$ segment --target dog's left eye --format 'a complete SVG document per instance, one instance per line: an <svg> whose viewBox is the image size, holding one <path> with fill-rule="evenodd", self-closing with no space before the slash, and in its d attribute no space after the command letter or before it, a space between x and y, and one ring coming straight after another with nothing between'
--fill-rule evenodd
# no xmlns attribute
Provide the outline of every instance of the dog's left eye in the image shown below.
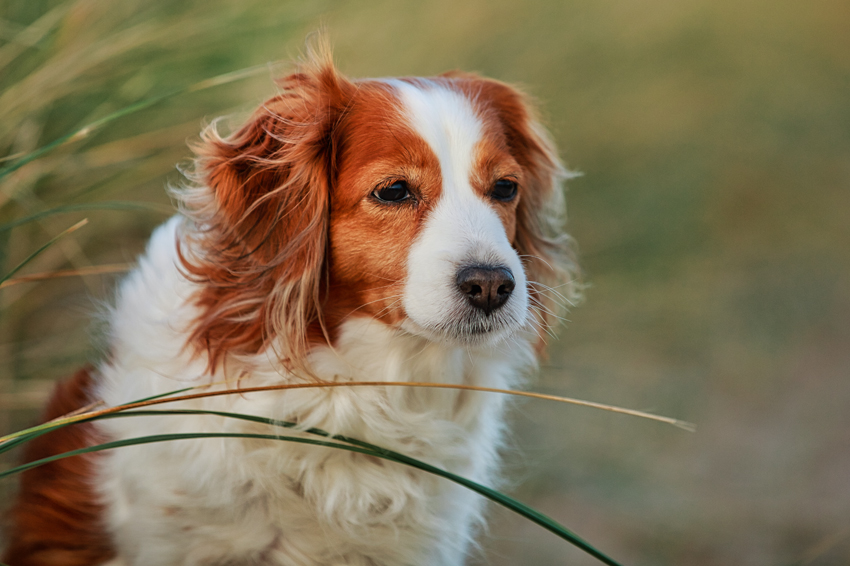
<svg viewBox="0 0 850 566"><path fill-rule="evenodd" d="M508 179L500 179L495 183L490 195L497 200L504 201L510 201L517 195L517 184L515 181Z"/></svg>
<svg viewBox="0 0 850 566"><path fill-rule="evenodd" d="M380 201L393 203L402 201L412 196L409 190L407 183L403 181L396 181L389 185L375 190L372 194Z"/></svg>

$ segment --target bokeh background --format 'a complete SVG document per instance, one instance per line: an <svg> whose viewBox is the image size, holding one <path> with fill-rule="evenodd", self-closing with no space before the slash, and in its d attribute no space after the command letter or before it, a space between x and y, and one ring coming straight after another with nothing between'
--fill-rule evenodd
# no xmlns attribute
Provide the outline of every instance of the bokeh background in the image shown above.
<svg viewBox="0 0 850 566"><path fill-rule="evenodd" d="M537 99L568 166L585 174L569 184L570 233L577 239L588 286L585 303L574 310L533 389L656 412L694 422L697 433L595 410L535 401L518 404L508 464L511 494L552 516L628 565L850 565L850 5L844 0L673 0L386 1L1 0L0 22L0 167L105 116L142 101L154 101L0 178L0 273L6 273L46 242L84 217L90 224L59 240L14 276L66 270L120 270L141 251L149 231L169 214L165 185L180 181L174 165L190 155L186 146L204 122L223 114L242 116L274 91L270 78L284 73L309 32L326 25L341 69L352 76L428 75L460 67L520 85ZM9 284L0 293L0 425L3 433L31 424L53 381L99 355L94 305L107 299L118 275L110 273ZM596 562L535 525L495 508L474 565L582 565ZM249 78L202 83L205 79L260 65ZM10 223L59 207L67 208L11 228ZM8 499L15 482L2 482L0 498ZM115 209L115 202L147 203L134 209Z"/></svg>

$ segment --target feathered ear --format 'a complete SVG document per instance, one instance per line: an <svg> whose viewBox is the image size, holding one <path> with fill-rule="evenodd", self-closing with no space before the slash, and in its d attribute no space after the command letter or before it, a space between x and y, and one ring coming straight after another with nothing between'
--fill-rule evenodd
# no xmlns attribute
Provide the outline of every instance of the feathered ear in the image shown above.
<svg viewBox="0 0 850 566"><path fill-rule="evenodd" d="M444 75L450 78L470 81L472 85L466 87L487 116L498 120L510 151L524 171L524 185L517 211L517 227L514 245L524 262L531 300L538 324L546 332L555 327L565 310L579 301L581 297L580 273L572 247L572 240L564 231L566 212L562 181L576 175L567 171L558 158L555 146L535 115L534 106L526 96L513 87L500 82L454 72Z"/></svg>
<svg viewBox="0 0 850 566"><path fill-rule="evenodd" d="M335 70L328 49L315 53L292 74L279 81L282 93L266 102L241 129L227 137L220 136L214 123L204 131L198 148L194 177L197 186L182 191L179 198L196 227L186 235L186 245L180 250L184 269L202 287L195 300L200 312L189 343L207 353L211 370L229 354L252 354L271 343L286 366L301 367L308 348L308 328L323 325L320 298L327 242L329 194L333 163L333 129L355 87Z"/></svg>
<svg viewBox="0 0 850 566"><path fill-rule="evenodd" d="M514 131L512 142L523 149L525 162L520 163L526 170L525 178L527 186L517 210L517 226L515 246L525 264L531 301L538 323L548 332L557 327L567 309L579 303L582 297L581 273L577 263L572 238L565 232L566 208L563 181L576 175L564 168L557 156L556 150L547 133L535 118L528 114L525 123Z"/></svg>

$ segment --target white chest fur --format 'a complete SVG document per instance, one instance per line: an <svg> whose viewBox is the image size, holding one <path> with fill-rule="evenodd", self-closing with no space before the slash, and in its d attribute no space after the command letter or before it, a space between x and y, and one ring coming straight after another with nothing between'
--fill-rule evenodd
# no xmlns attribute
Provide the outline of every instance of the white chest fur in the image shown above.
<svg viewBox="0 0 850 566"><path fill-rule="evenodd" d="M482 511L482 499L457 485L401 465L344 451L273 440L203 439L157 443L114 450L101 461L100 480L108 519L123 565L267 564L272 565L461 565ZM502 430L503 395L407 387L341 387L227 395L181 403L178 407L252 414L344 434L418 458L487 485L493 483ZM184 346L194 307L190 304L194 285L179 273L174 243L183 221L175 217L156 232L138 269L123 284L112 314L112 359L100 369L100 393L108 404L119 404L185 387L224 380L225 374L209 375ZM318 347L310 357L315 374L326 381L388 381L462 383L509 389L534 361L528 341L516 336L490 348L468 349L428 341L366 318L353 318L343 324L336 348ZM132 417L101 422L101 430L112 439L181 432L261 432L267 434L292 434L286 430L206 415ZM279 369L272 349L237 363L248 371L239 383L245 387L304 381Z"/></svg>

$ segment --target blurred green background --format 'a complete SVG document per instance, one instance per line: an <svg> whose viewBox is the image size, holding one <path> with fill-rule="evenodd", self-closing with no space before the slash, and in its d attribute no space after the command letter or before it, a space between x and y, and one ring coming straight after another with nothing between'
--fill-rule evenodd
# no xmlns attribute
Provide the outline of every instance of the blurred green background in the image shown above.
<svg viewBox="0 0 850 566"><path fill-rule="evenodd" d="M0 224L60 206L119 201L151 203L147 210L61 213L0 232L3 274L44 243L84 217L91 222L29 263L18 275L132 262L169 203L164 187L180 180L174 165L190 156L186 146L204 122L223 114L243 116L274 91L270 78L284 73L309 33L326 24L341 70L353 76L427 75L458 67L521 85L537 99L568 166L585 174L569 184L570 231L577 241L590 289L553 346L536 390L648 410L698 423L697 433L600 411L535 401L518 404L507 472L513 495L550 515L627 565L850 565L850 2L837 0L549 1L277 1L3 0L0 4L0 158L0 167L113 111L178 90L174 96L117 120L0 179ZM4 433L30 424L52 381L99 355L94 304L107 300L118 274L56 279L8 286L0 297L0 428ZM496 509L474 564L581 565L596 563L546 531ZM190 88L206 78L277 60L249 78L209 88ZM0 498L8 498L12 481L0 485Z"/></svg>

